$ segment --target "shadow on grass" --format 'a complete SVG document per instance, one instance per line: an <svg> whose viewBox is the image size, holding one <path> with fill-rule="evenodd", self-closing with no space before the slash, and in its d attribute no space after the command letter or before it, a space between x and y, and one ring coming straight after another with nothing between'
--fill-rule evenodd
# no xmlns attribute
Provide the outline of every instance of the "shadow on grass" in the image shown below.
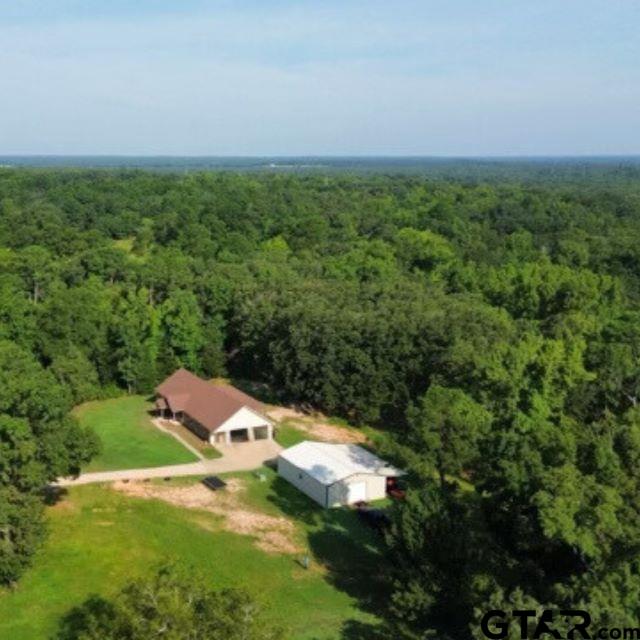
<svg viewBox="0 0 640 640"><path fill-rule="evenodd" d="M388 626L384 624L376 624L350 619L343 624L340 631L340 635L336 637L336 640L396 640L398 636L392 634ZM316 637L312 637L311 640L320 640Z"/></svg>
<svg viewBox="0 0 640 640"><path fill-rule="evenodd" d="M344 592L357 601L358 606L361 610L377 614L383 609L386 598L385 576L388 571L381 537L361 522L355 510L344 508L327 510L318 528L309 532L308 537L309 546L315 559L327 569L327 580L337 589Z"/></svg>
<svg viewBox="0 0 640 640"><path fill-rule="evenodd" d="M57 640L78 640L82 638L88 637L87 634L97 627L102 629L108 628L112 625L115 618L115 610L112 603L99 596L90 596L90 597L80 605L72 609L61 619L57 633L54 637Z"/></svg>
<svg viewBox="0 0 640 640"><path fill-rule="evenodd" d="M348 507L324 509L281 477L276 477L273 482L271 490L267 498L285 514L304 523L307 533L307 543L314 561L322 565L327 570L326 579L331 585L353 598L361 610L379 616L384 609L388 594L385 579L388 569L383 538L361 521L356 510ZM375 639L384 637L382 627L351 620L346 623L342 637L346 640Z"/></svg>
<svg viewBox="0 0 640 640"><path fill-rule="evenodd" d="M277 404L282 401L282 397L273 390L268 384L240 378L233 378L229 381L232 385L251 396L266 404Z"/></svg>
<svg viewBox="0 0 640 640"><path fill-rule="evenodd" d="M81 604L72 609L60 620L57 631L51 640L81 640L88 637L95 637L96 629L112 629L117 616L113 603L99 596L93 595L88 598ZM339 640L390 640L389 629L383 624L375 624L354 620L346 620L341 629Z"/></svg>
<svg viewBox="0 0 640 640"><path fill-rule="evenodd" d="M266 404L277 405L284 405L289 406L302 413L311 415L314 411L314 407L307 403L301 402L287 394L272 388L269 384L242 378L236 378L234 377L230 379L230 383L237 388L251 396Z"/></svg>
<svg viewBox="0 0 640 640"><path fill-rule="evenodd" d="M341 631L340 640L389 640L394 637L387 626L383 624L376 624L368 623L356 620L347 620L342 627Z"/></svg>
<svg viewBox="0 0 640 640"><path fill-rule="evenodd" d="M66 488L54 485L47 485L42 491L43 498L45 506L53 506L66 498L68 491Z"/></svg>
<svg viewBox="0 0 640 640"><path fill-rule="evenodd" d="M267 499L278 507L282 512L296 520L302 521L307 526L317 525L321 520L323 509L317 504L287 481L277 475L274 479Z"/></svg>

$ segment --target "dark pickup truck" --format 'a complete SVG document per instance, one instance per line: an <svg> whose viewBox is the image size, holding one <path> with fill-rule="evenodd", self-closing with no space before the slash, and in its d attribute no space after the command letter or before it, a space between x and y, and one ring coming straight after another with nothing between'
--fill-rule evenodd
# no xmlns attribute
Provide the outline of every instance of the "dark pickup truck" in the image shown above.
<svg viewBox="0 0 640 640"><path fill-rule="evenodd" d="M360 519L371 528L381 533L387 528L388 528L391 523L389 518L383 510L368 507L365 503L359 503L357 506L357 512Z"/></svg>

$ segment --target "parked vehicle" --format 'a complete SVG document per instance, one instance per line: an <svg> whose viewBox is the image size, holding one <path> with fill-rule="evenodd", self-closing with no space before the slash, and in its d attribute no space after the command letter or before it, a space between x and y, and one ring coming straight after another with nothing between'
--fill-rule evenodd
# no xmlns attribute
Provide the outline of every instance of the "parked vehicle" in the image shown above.
<svg viewBox="0 0 640 640"><path fill-rule="evenodd" d="M358 509L358 515L363 522L368 526L381 533L391 524L390 519L383 510L369 507L361 503L357 505Z"/></svg>
<svg viewBox="0 0 640 640"><path fill-rule="evenodd" d="M402 500L406 497L406 493L405 489L401 487L397 478L393 477L387 479L387 485L386 487L387 495L392 498L398 500Z"/></svg>

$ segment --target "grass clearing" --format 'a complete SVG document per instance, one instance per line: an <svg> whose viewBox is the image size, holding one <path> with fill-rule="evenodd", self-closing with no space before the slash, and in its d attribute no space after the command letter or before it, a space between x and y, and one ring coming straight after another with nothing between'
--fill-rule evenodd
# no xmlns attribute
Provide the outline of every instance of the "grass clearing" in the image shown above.
<svg viewBox="0 0 640 640"><path fill-rule="evenodd" d="M372 612L379 608L381 595L375 578L385 570L380 540L360 523L354 511L349 509L323 510L269 469L260 470L265 480L261 481L255 473L226 474L240 480L246 489L240 496L243 507L292 521L305 551L312 559L310 569L303 569L298 554L266 553L258 549L254 537L224 531L220 515L201 510L180 508L159 500L128 497L103 484L73 487L65 500L47 510L50 533L47 543L14 590L0 593L0 637L15 640L47 640L54 634L60 617L91 594L110 596L126 581L149 571L159 562L170 559L193 566L210 578L213 586L243 586L261 601L269 618L286 627L290 640L336 640L345 627L375 625L378 620ZM164 484L186 486L199 480L182 478Z"/></svg>
<svg viewBox="0 0 640 640"><path fill-rule="evenodd" d="M151 404L142 396L125 396L119 398L90 402L75 408L74 413L83 425L92 426L102 441L102 451L84 471L102 471L150 467L186 463L197 461L196 457L169 434L163 433L153 425L148 414Z"/></svg>
<svg viewBox="0 0 640 640"><path fill-rule="evenodd" d="M307 440L314 440L314 438L307 432L300 429L295 426L295 423L289 420L286 420L276 425L275 432L275 439L283 448L288 448Z"/></svg>
<svg viewBox="0 0 640 640"><path fill-rule="evenodd" d="M277 438L280 443L295 444L302 440L312 440L326 442L364 444L367 440L367 436L360 430L351 426L347 422L329 419L321 414L306 414L293 407L275 406L271 405L266 412L276 424L276 430L281 432Z"/></svg>
<svg viewBox="0 0 640 640"><path fill-rule="evenodd" d="M230 532L249 536L256 547L268 553L291 554L300 554L303 549L300 538L300 532L293 519L280 515L269 514L260 509L253 508L245 503L244 496L247 486L246 480L236 477L230 477L224 490L212 491L201 483L195 482L172 485L146 482L119 482L112 485L114 489L130 496L161 500L169 504L194 511L204 511L218 515L223 529Z"/></svg>
<svg viewBox="0 0 640 640"><path fill-rule="evenodd" d="M206 459L216 459L222 457L222 454L213 446L209 443L201 439L185 426L179 423L167 420L163 420L162 423L165 429L175 434L194 448Z"/></svg>

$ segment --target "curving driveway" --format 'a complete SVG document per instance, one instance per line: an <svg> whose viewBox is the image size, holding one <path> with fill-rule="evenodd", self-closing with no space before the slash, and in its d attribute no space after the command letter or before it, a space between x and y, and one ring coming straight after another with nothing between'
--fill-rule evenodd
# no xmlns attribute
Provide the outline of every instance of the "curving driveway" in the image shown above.
<svg viewBox="0 0 640 640"><path fill-rule="evenodd" d="M133 480L140 480L152 478L216 474L228 472L252 470L261 466L266 462L275 458L283 448L273 440L260 440L251 442L224 445L216 443L216 448L222 453L222 457L211 460L202 460L192 463L157 467L88 473L82 474L76 478L62 478L57 481L57 486L71 486L94 483L109 482L128 479Z"/></svg>

